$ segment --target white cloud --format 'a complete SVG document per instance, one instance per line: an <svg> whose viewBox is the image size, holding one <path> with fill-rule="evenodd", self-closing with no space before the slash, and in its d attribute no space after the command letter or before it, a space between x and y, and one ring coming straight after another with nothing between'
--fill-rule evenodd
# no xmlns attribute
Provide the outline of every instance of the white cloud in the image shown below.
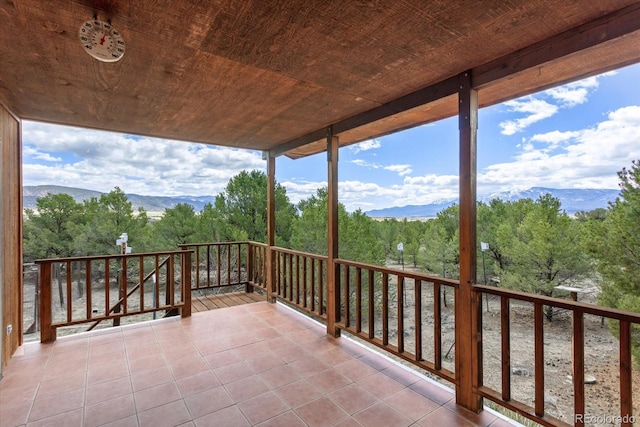
<svg viewBox="0 0 640 427"><path fill-rule="evenodd" d="M373 169L378 169L382 166L381 165L374 163L368 162L364 160L360 159L353 159L355 160L351 160L351 163L355 164L358 166Z"/></svg>
<svg viewBox="0 0 640 427"><path fill-rule="evenodd" d="M394 172L397 172L400 176L404 176L409 174L413 171L411 167L411 165L405 164L395 164L393 165L385 166L384 169L387 170Z"/></svg>
<svg viewBox="0 0 640 427"><path fill-rule="evenodd" d="M615 72L609 72L553 88L547 90L539 94L533 95L506 102L503 104L508 107L508 112L522 113L527 114L523 117L504 121L499 124L503 135L511 135L524 130L531 125L535 123L553 116L561 109L568 108L587 102L589 95L599 87L599 78L615 75Z"/></svg>
<svg viewBox="0 0 640 427"><path fill-rule="evenodd" d="M127 193L170 196L179 195L214 195L223 190L229 179L241 171L255 169L264 170L265 164L259 152L143 137L133 137L128 135L24 121L23 129L23 142L29 153L49 153L53 159L56 154L72 160L62 160L52 165L24 164L24 185L58 184L107 192L118 186Z"/></svg>
<svg viewBox="0 0 640 427"><path fill-rule="evenodd" d="M38 160L49 162L61 162L63 158L59 157L54 157L50 154L36 149L33 147L27 146L23 146L23 157L29 157Z"/></svg>
<svg viewBox="0 0 640 427"><path fill-rule="evenodd" d="M537 99L530 96L519 100L508 101L504 103L509 109L509 111L528 114L525 117L512 120L508 120L500 123L500 127L504 135L512 135L523 130L532 124L550 117L557 113L558 107L554 105L550 104L543 100Z"/></svg>
<svg viewBox="0 0 640 427"><path fill-rule="evenodd" d="M533 136L528 143L539 142L544 144L536 148L523 150L512 162L495 164L482 171L478 177L479 194L505 190L511 188L528 188L535 185L556 188L617 188L617 172L623 167L631 165L632 160L640 158L640 106L627 106L609 113L607 119L592 127L577 131L562 132L556 131Z"/></svg>
<svg viewBox="0 0 640 427"><path fill-rule="evenodd" d="M593 76L585 79L547 90L543 94L547 95L560 102L563 107L572 107L576 105L581 104L587 101L590 90L598 88L598 77Z"/></svg>
<svg viewBox="0 0 640 427"><path fill-rule="evenodd" d="M366 140L356 144L347 147L356 154L362 151L366 151L374 149L377 149L381 147L381 141L377 139L369 139L371 140Z"/></svg>

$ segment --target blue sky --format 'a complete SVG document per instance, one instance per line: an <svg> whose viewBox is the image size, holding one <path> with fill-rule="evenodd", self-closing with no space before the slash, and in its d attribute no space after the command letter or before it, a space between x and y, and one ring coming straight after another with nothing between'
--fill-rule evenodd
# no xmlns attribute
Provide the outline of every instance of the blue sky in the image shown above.
<svg viewBox="0 0 640 427"><path fill-rule="evenodd" d="M555 188L617 188L617 172L640 156L640 64L632 66L480 110L478 136L478 195L484 195L539 186ZM108 192L118 185L124 192L148 195L214 195L223 190L230 178L242 170L265 169L260 152L233 149L51 125L25 121L23 128L24 185L62 185ZM340 149L339 197L349 210L370 209L428 203L438 200L456 198L458 190L458 146L457 117ZM317 188L326 185L326 153L292 161L281 156L276 163L276 179L285 186L291 201L296 202L312 195Z"/></svg>

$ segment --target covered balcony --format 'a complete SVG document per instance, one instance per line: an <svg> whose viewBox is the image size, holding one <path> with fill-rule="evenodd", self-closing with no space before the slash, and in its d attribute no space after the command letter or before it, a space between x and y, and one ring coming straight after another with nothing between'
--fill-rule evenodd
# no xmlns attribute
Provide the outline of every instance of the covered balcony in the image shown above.
<svg viewBox="0 0 640 427"><path fill-rule="evenodd" d="M476 137L478 108L640 61L640 5L634 1L599 2L583 1L405 3L284 1L280 2L62 1L14 0L0 3L0 137L2 158L1 299L0 423L14 425L59 422L61 418L72 425L183 423L238 425L269 423L276 425L433 425L452 424L503 425L506 421L484 408L487 401L544 425L584 425L585 407L585 317L597 316L617 322L620 331L618 400L610 410L625 426L632 423L631 329L640 322L637 314L476 284ZM258 150L267 161L267 241L188 245L174 252L44 260L39 261L41 344L22 344L22 271L21 122L25 119ZM340 147L455 115L459 117L460 280L456 281L343 260L338 243L338 167ZM298 158L327 151L328 208L327 255L307 254L275 246L275 163L279 156ZM567 309L572 315L571 345L573 418L565 421L550 416L545 405L544 308ZM534 386L526 403L512 394L511 333L512 304L532 305L534 337L529 348L535 359ZM265 302L191 315L192 294L224 265L227 281L264 294ZM117 61L100 62L85 53L77 32L86 21L116 27L126 44L126 54L113 52ZM500 300L500 379L483 375L485 329L481 302L487 293ZM85 323L118 322L127 317L173 312L182 316L57 339L57 329ZM452 385L449 392L353 342L352 338ZM80 310L69 297L57 315L52 309L55 291L68 296L77 288L85 294ZM443 317L452 319L450 334L445 338ZM51 275L55 265L63 274L54 281ZM305 313L324 324L313 323L299 313ZM445 290L454 303L446 306Z"/></svg>

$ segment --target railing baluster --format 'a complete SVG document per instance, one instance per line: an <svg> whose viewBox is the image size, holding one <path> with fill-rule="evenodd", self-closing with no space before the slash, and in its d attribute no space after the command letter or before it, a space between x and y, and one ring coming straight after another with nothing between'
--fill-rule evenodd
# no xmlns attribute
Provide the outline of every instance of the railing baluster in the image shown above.
<svg viewBox="0 0 640 427"><path fill-rule="evenodd" d="M511 369L510 346L510 298L501 295L501 350L502 380L502 399L508 402L511 398Z"/></svg>
<svg viewBox="0 0 640 427"><path fill-rule="evenodd" d="M144 258L143 256L139 256L139 278L140 288L139 286L140 294L140 310L144 310L144 287L145 283L144 276L145 278L144 269Z"/></svg>
<svg viewBox="0 0 640 427"><path fill-rule="evenodd" d="M159 308L160 304L159 299L160 291L159 284L160 280L159 263L159 256L155 254L155 262L154 275L155 273L154 282L154 290L155 288L154 297L154 306L153 308L157 310Z"/></svg>
<svg viewBox="0 0 640 427"><path fill-rule="evenodd" d="M127 257L122 257L122 277L120 285L120 293L119 298L122 299L122 313L128 313L127 300L127 283L128 279L127 274Z"/></svg>
<svg viewBox="0 0 640 427"><path fill-rule="evenodd" d="M383 272L382 277L382 337L382 341L383 345L388 345L389 323L389 309L388 305L389 301L388 294L388 285L389 275L387 272Z"/></svg>
<svg viewBox="0 0 640 427"><path fill-rule="evenodd" d="M441 306L441 286L439 282L433 282L433 305L434 327L434 365L437 370L441 369L442 365L442 340L441 313L442 315Z"/></svg>
<svg viewBox="0 0 640 427"><path fill-rule="evenodd" d="M398 315L397 322L398 335L397 342L398 352L403 354L404 350L404 288L405 280L404 276L399 275L397 282L397 317Z"/></svg>
<svg viewBox="0 0 640 427"><path fill-rule="evenodd" d="M289 287L288 291L289 301L293 301L293 255L289 253L288 260L289 263L288 268L288 283Z"/></svg>
<svg viewBox="0 0 640 427"><path fill-rule="evenodd" d="M350 276L349 265L343 266L344 272L344 287L343 291L344 295L344 302L345 306L344 311L344 323L347 328L350 326L350 299L349 295L350 287ZM341 267L339 264L336 268L340 269Z"/></svg>
<svg viewBox="0 0 640 427"><path fill-rule="evenodd" d="M216 257L217 265L217 286L221 286L222 283L221 278L221 252L222 248L221 245L216 245L216 253L217 259Z"/></svg>
<svg viewBox="0 0 640 427"><path fill-rule="evenodd" d="M169 293L167 304L171 306L175 305L174 304L175 292L175 285L174 270L175 262L174 255L170 253L169 257L168 268L168 277L167 284L168 288L167 292Z"/></svg>
<svg viewBox="0 0 640 427"><path fill-rule="evenodd" d="M85 283L86 305L86 315L87 319L91 319L92 315L92 289L91 282L92 284L92 279L91 260L87 260L85 263Z"/></svg>
<svg viewBox="0 0 640 427"><path fill-rule="evenodd" d="M311 298L310 304L311 304L310 308L311 312L316 312L316 302L315 304L316 289L315 270L316 266L315 259L311 258L310 270Z"/></svg>
<svg viewBox="0 0 640 427"><path fill-rule="evenodd" d="M227 244L226 248L227 254L227 266L226 264L227 270L226 268L227 274L227 285L231 285L231 273L232 269L231 256L231 246Z"/></svg>
<svg viewBox="0 0 640 427"><path fill-rule="evenodd" d="M207 270L206 275L207 279L206 284L208 288L212 285L211 276L211 246L207 244L206 251L206 260ZM196 268L198 272L200 269L200 253L198 253L196 257ZM200 286L200 282L198 279L198 287Z"/></svg>
<svg viewBox="0 0 640 427"><path fill-rule="evenodd" d="M576 309L573 313L572 353L572 371L574 390L574 414L581 415L585 414L585 401L584 378L584 314ZM575 417L575 425L584 425L584 417Z"/></svg>
<svg viewBox="0 0 640 427"><path fill-rule="evenodd" d="M620 320L619 325L619 339L620 387L620 413L622 421L622 426L631 426L633 417L632 380L632 364L631 331L631 322L624 320Z"/></svg>
<svg viewBox="0 0 640 427"><path fill-rule="evenodd" d="M374 301L374 270L368 270L368 283L369 287L368 304L368 311L369 317L368 321L369 331L369 339L373 339L375 336L375 323L374 308L375 310Z"/></svg>
<svg viewBox="0 0 640 427"><path fill-rule="evenodd" d="M110 308L110 261L109 259L105 259L105 309L104 316L107 316L109 312Z"/></svg>
<svg viewBox="0 0 640 427"><path fill-rule="evenodd" d="M414 308L415 340L415 361L422 361L422 282L419 280L415 280L414 285L414 296L415 304Z"/></svg>
<svg viewBox="0 0 640 427"><path fill-rule="evenodd" d="M67 322L71 322L72 320L72 276L71 261L68 261L65 263L66 269L65 268L66 274L66 302L67 318Z"/></svg>
<svg viewBox="0 0 640 427"><path fill-rule="evenodd" d="M318 276L319 282L318 289L319 311L319 315L323 315L325 313L324 298L325 293L324 292L324 274L323 274L326 270L326 262L320 259L319 266Z"/></svg>
<svg viewBox="0 0 640 427"><path fill-rule="evenodd" d="M52 262L45 262L39 265L39 284L40 288L39 292L40 296L40 300L39 315L41 323L40 330L40 336L41 342L45 343L55 341L56 337L56 330L52 326L53 321L52 310Z"/></svg>
<svg viewBox="0 0 640 427"><path fill-rule="evenodd" d="M237 247L237 282L240 283L242 282L241 275L242 260L241 251L241 246L238 242Z"/></svg>
<svg viewBox="0 0 640 427"><path fill-rule="evenodd" d="M544 337L543 314L543 305L540 303L534 303L534 339L535 369L535 416L544 417L544 408L545 404L544 399Z"/></svg>
<svg viewBox="0 0 640 427"><path fill-rule="evenodd" d="M295 260L296 260L295 264L296 264L296 304L299 305L300 303L300 256L296 254Z"/></svg>
<svg viewBox="0 0 640 427"><path fill-rule="evenodd" d="M304 256L302 265L303 269L302 275L303 277L303 282L302 280L303 289L302 294L303 292L303 307L307 309L307 258L305 257Z"/></svg>
<svg viewBox="0 0 640 427"><path fill-rule="evenodd" d="M360 333L362 329L361 330L362 312L361 302L362 296L362 270L360 267L356 267L356 319L355 317L356 325L356 332Z"/></svg>
<svg viewBox="0 0 640 427"><path fill-rule="evenodd" d="M195 257L196 261L195 266L195 275L196 289L200 287L200 270L199 266L200 254L200 246L196 246L195 249ZM209 273L209 270L207 267L207 277ZM208 253L209 246L207 246L207 251Z"/></svg>

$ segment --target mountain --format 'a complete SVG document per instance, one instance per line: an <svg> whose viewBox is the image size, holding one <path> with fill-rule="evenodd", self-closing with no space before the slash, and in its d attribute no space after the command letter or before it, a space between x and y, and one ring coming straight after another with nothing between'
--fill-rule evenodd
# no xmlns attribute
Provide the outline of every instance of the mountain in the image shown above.
<svg viewBox="0 0 640 427"><path fill-rule="evenodd" d="M162 212L166 209L175 207L178 203L186 203L192 205L196 211L200 211L206 203L213 203L216 196L178 196L174 197L154 196L148 196L133 194L126 194L135 211L138 207L142 207L148 212ZM99 198L102 193L97 191L77 188L49 185L44 185L40 186L23 186L23 202L24 208L36 209L36 199L50 194L68 194L73 197L75 201L80 203L93 197Z"/></svg>
<svg viewBox="0 0 640 427"><path fill-rule="evenodd" d="M533 187L523 191L511 191L484 195L477 197L479 201L487 203L494 199L499 199L511 202L527 198L534 200L545 194L550 194L560 200L562 209L570 215L574 215L577 211L588 211L598 208L607 208L609 203L614 201L619 195L619 190L599 189L556 189L540 187ZM411 205L374 210L366 212L370 217L387 218L433 218L442 210L458 202L458 198L445 201L438 201L431 204L421 205Z"/></svg>

